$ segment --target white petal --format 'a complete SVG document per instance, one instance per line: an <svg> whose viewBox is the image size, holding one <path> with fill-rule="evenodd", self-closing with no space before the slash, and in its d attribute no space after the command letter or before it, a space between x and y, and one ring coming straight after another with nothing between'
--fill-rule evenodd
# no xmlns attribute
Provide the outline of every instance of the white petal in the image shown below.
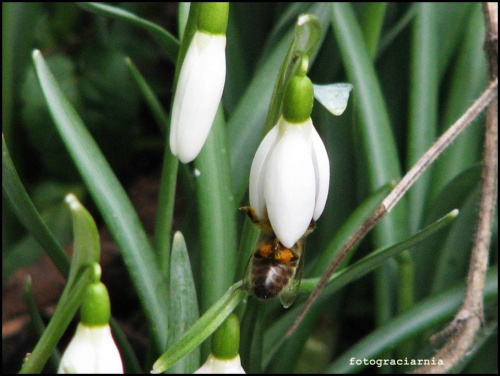
<svg viewBox="0 0 500 376"><path fill-rule="evenodd" d="M312 131L312 143L313 147L312 150L316 181L316 200L313 218L316 220L320 217L325 207L328 195L330 179L330 166L327 152L323 142L315 128L313 126Z"/></svg>
<svg viewBox="0 0 500 376"><path fill-rule="evenodd" d="M246 373L241 366L241 361L239 355L232 359L227 360L219 359L210 354L207 360L198 370L193 373L198 374L244 374Z"/></svg>
<svg viewBox="0 0 500 376"><path fill-rule="evenodd" d="M180 73L172 110L172 121L170 137L170 146L173 154L177 155L184 164L194 160L201 150L208 136L221 99L225 81L226 69L225 53L226 37L222 35L212 35L201 32L196 32L187 51Z"/></svg>
<svg viewBox="0 0 500 376"><path fill-rule="evenodd" d="M353 88L352 84L344 83L337 83L339 84L317 85L313 85L314 89L314 95L317 100L334 115L338 116L342 114L346 109L350 92Z"/></svg>
<svg viewBox="0 0 500 376"><path fill-rule="evenodd" d="M109 325L101 327L89 327L80 323L73 338L64 353L59 366L58 373L123 373L123 367L120 355L111 334Z"/></svg>
<svg viewBox="0 0 500 376"><path fill-rule="evenodd" d="M263 186L264 180L264 167L271 147L275 144L278 134L278 123L266 135L259 146L253 160L250 173L249 192L250 205L253 207L257 216L261 220L267 220L267 213L264 195L264 190Z"/></svg>
<svg viewBox="0 0 500 376"><path fill-rule="evenodd" d="M264 191L269 219L277 236L285 247L292 247L305 233L313 216L316 190L314 168L311 155L311 124L303 125L290 125L280 128L284 133L270 153L265 171Z"/></svg>
<svg viewBox="0 0 500 376"><path fill-rule="evenodd" d="M111 333L111 329L109 325L102 327L93 329L92 334L92 338L96 351L96 369L95 373L123 373L123 366L120 354Z"/></svg>

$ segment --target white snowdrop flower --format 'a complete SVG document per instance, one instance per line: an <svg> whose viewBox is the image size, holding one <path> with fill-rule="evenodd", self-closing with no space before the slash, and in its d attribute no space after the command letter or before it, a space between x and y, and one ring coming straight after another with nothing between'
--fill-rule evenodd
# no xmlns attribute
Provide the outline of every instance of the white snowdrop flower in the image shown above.
<svg viewBox="0 0 500 376"><path fill-rule="evenodd" d="M226 319L217 329L213 334L211 342L212 346L212 351L207 360L195 373L226 374L242 374L246 373L242 367L239 354L240 330L240 324L239 319L236 314L232 313Z"/></svg>
<svg viewBox="0 0 500 376"><path fill-rule="evenodd" d="M235 358L229 359L221 359L217 358L212 354L210 354L207 360L199 369L194 372L196 374L245 374L245 372L241 365L240 357L238 354Z"/></svg>
<svg viewBox="0 0 500 376"><path fill-rule="evenodd" d="M109 296L105 285L98 281L88 285L80 310L81 314L81 320L73 337L63 355L57 372L61 374L73 373L86 374L118 373L123 374L124 370L120 354L116 344L112 336L111 329L109 325L110 313L110 305Z"/></svg>
<svg viewBox="0 0 500 376"><path fill-rule="evenodd" d="M251 167L249 192L250 202L259 220L269 220L276 235L284 246L291 247L304 235L312 219L317 220L323 212L328 195L330 172L329 161L326 149L310 118L313 99L312 84L306 76L296 76L290 80L285 92L283 114L277 123L265 137L258 148Z"/></svg>
<svg viewBox="0 0 500 376"><path fill-rule="evenodd" d="M204 3L200 7L197 29L191 40L182 64L177 84L173 103L170 134L170 147L173 154L179 158L181 162L188 163L195 159L200 152L208 136L220 103L225 82L226 70L225 48L228 7L227 3ZM215 13L219 17L214 17Z"/></svg>
<svg viewBox="0 0 500 376"><path fill-rule="evenodd" d="M112 336L110 326L106 325L98 327L94 326L88 326L82 323L79 323L75 334L63 355L58 371L59 374L74 373L84 374L124 373L122 361L117 347Z"/></svg>

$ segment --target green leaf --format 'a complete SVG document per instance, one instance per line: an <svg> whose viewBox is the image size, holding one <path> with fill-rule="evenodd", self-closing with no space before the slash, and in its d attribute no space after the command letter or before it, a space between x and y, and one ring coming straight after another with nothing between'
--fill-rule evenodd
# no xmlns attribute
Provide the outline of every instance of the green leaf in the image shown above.
<svg viewBox="0 0 500 376"><path fill-rule="evenodd" d="M141 93L151 112L158 124L160 129L165 137L168 133L170 121L168 114L165 111L159 100L154 92L148 84L145 79L130 58L126 57L125 60L126 65L130 73Z"/></svg>
<svg viewBox="0 0 500 376"><path fill-rule="evenodd" d="M438 93L439 89L438 72L436 61L440 52L439 39L435 38L438 26L436 17L437 7L435 3L418 3L416 13L413 22L413 27L411 59L408 138L407 155L407 171L411 168L434 142L437 134ZM419 178L408 193L408 210L412 215L408 217L410 232L414 232L420 227L426 205L431 175L429 170Z"/></svg>
<svg viewBox="0 0 500 376"><path fill-rule="evenodd" d="M370 2L363 4L363 9L361 25L362 25L364 38L370 55L374 59L376 56L381 32L388 4L385 2Z"/></svg>
<svg viewBox="0 0 500 376"><path fill-rule="evenodd" d="M170 269L169 321L168 319L169 326L168 347L171 347L180 340L189 327L194 325L199 317L199 312L194 281L186 245L182 233L176 232L173 240ZM192 373L199 367L200 361L200 353L199 348L197 348L181 359L169 369L169 373Z"/></svg>
<svg viewBox="0 0 500 376"><path fill-rule="evenodd" d="M166 302L156 296L167 296L158 269L154 255L144 230L125 192L76 112L59 89L40 52L35 49L33 56L36 71L40 84L58 131L104 219L115 239L121 251L127 268L135 285L144 310L151 326L156 348L160 349L166 347L167 327Z"/></svg>
<svg viewBox="0 0 500 376"><path fill-rule="evenodd" d="M424 330L432 328L436 325L442 323L451 318L453 314L457 311L462 303L466 284L462 282L457 286L438 295L434 295L420 302L410 310L400 315L374 331L358 342L334 361L324 372L329 373L351 373L358 372L364 368L363 362L353 365L349 362L351 358L360 359L375 359L386 351L409 339L413 338ZM495 266L488 271L485 283L484 296L485 301L492 301L498 299L498 270Z"/></svg>
<svg viewBox="0 0 500 376"><path fill-rule="evenodd" d="M444 112L440 121L442 133L457 120L481 93L486 88L486 58L483 48L485 35L483 13L480 4L475 4L466 26L466 31L453 66L449 81L450 85L443 103ZM447 150L436 162L432 170L432 185L429 194L429 202L432 202L446 185L463 171L481 160L482 136L483 131L481 125L482 120L479 116Z"/></svg>
<svg viewBox="0 0 500 376"><path fill-rule="evenodd" d="M72 215L74 240L73 253L71 264L71 268L67 283L69 287L74 283L76 276L81 267L88 264L99 263L100 255L100 244L98 231L95 223L89 212L85 209L73 194L68 194L64 200L69 206Z"/></svg>
<svg viewBox="0 0 500 376"><path fill-rule="evenodd" d="M472 237L466 238L475 227L470 225L474 220L467 225L466 217L470 218L469 210L464 211L466 202L473 192L477 192L481 173L481 166L477 165L466 170L451 181L447 185L435 199L430 202L429 208L433 208L426 213L425 224L433 223L441 214L454 208L458 208L462 214L457 222L439 234L433 235L419 245L413 255L415 270L418 270L418 278L415 279L415 295L418 300L430 294L433 281L436 277L436 272L442 252L448 252L449 256L454 255L448 248L452 246L453 238L450 234L455 225L466 231L462 234L458 231L454 230L455 235L460 239L457 244L457 256L466 258L458 261L461 269L464 263L469 259L470 246Z"/></svg>
<svg viewBox="0 0 500 376"><path fill-rule="evenodd" d="M67 284L59 301L49 324L35 347L29 356L24 362L22 367L19 373L40 373L47 360L53 352L58 342L76 313L81 304L88 285L95 280L95 268L98 264L84 265L75 276L75 281L71 286Z"/></svg>
<svg viewBox="0 0 500 376"><path fill-rule="evenodd" d="M82 8L93 13L127 22L140 27L148 31L160 44L163 47L173 63L176 63L179 50L179 41L167 31L158 25L150 21L141 18L132 13L122 9L112 6L100 3L76 3Z"/></svg>
<svg viewBox="0 0 500 376"><path fill-rule="evenodd" d="M31 325L34 329L38 338L41 336L46 328L41 315L37 307L33 294L31 276L27 276L25 280L24 291L24 299L28 313L30 317ZM52 371L56 372L60 363L60 353L56 348L53 353L50 357L49 361L52 367Z"/></svg>
<svg viewBox="0 0 500 376"><path fill-rule="evenodd" d="M2 186L4 191L9 199L16 214L23 224L42 247L54 263L63 276L68 277L70 263L68 257L54 237L44 222L33 204L20 180L13 164L2 133Z"/></svg>
<svg viewBox="0 0 500 376"><path fill-rule="evenodd" d="M167 350L161 357L157 359L153 366L151 373L160 373L166 370L178 360L198 346L216 330L219 326L244 298L246 295L242 288L242 281L239 281L230 287L224 295L185 333L181 340Z"/></svg>
<svg viewBox="0 0 500 376"><path fill-rule="evenodd" d="M217 299L221 297L233 281L237 258L237 243L236 220L237 207L232 189L228 150L223 115L220 106L210 133L204 146L199 155L195 160L195 171L198 200L198 208L200 219L200 230L201 250L200 254L201 274L200 297L200 312L205 312Z"/></svg>

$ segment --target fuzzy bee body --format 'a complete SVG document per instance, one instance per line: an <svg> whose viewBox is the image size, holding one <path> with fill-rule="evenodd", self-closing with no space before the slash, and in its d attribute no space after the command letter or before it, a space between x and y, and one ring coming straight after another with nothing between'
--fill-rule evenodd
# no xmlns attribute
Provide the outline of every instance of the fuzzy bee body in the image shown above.
<svg viewBox="0 0 500 376"><path fill-rule="evenodd" d="M294 302L298 294L302 273L304 257L303 257L305 238L314 228L313 221L307 232L290 248L285 247L276 236L269 222L258 221L252 208L245 207L250 218L262 231L255 250L250 257L244 279L244 285L248 292L261 300L266 300L279 297L284 307L287 308Z"/></svg>

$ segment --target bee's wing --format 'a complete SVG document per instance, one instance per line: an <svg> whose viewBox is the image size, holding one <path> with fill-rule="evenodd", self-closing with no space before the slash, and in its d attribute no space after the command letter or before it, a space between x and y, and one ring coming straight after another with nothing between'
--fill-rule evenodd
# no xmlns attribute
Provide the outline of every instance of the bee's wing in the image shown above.
<svg viewBox="0 0 500 376"><path fill-rule="evenodd" d="M303 268L304 264L304 253L302 250L302 254L299 257L299 263L295 274L292 278L290 282L283 290L279 296L282 304L285 309L291 306L297 298L302 277Z"/></svg>

